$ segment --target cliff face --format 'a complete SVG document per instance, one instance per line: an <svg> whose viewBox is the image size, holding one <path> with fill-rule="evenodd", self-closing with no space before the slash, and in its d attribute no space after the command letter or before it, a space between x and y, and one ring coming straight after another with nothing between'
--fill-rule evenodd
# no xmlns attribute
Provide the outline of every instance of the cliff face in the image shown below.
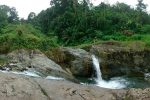
<svg viewBox="0 0 150 100"><path fill-rule="evenodd" d="M102 73L104 78L109 78L109 77L125 75L132 76L143 76L144 74L145 73L150 72L150 50L148 49L136 49L124 47L113 45L103 44L99 44L101 45L96 45L91 48L90 52L94 54L100 58L100 62Z"/></svg>

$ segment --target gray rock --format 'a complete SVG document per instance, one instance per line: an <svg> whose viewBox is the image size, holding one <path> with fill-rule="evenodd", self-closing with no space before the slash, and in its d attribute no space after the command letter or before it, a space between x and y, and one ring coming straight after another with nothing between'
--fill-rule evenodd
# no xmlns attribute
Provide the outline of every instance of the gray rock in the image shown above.
<svg viewBox="0 0 150 100"><path fill-rule="evenodd" d="M12 70L22 71L24 70L33 69L38 72L42 73L42 75L46 76L53 75L51 76L63 77L67 79L72 79L73 81L73 76L69 74L60 67L62 66L60 66L51 60L49 59L42 53L38 50L29 50L19 49L21 50L17 50L12 52L8 54L9 62L7 66Z"/></svg>
<svg viewBox="0 0 150 100"><path fill-rule="evenodd" d="M49 55L48 57L52 59L56 62L60 64L63 68L63 69L67 70L67 71L72 73L74 76L85 77L91 77L93 72L91 71L93 71L93 67L92 60L90 53L89 53L82 49L68 48L56 48L58 49L51 50L48 54ZM59 59L58 57L59 55Z"/></svg>
<svg viewBox="0 0 150 100"><path fill-rule="evenodd" d="M38 78L31 78L26 76L18 75L7 73L8 74L2 73L0 71L0 99L3 100L150 100L150 88L140 89L122 89L114 90L102 88L96 86L84 85L77 84L67 81L61 80L55 81L57 80L49 80Z"/></svg>
<svg viewBox="0 0 150 100"><path fill-rule="evenodd" d="M49 97L46 96L42 91L40 87L34 80L27 77L12 75L14 74L6 74L0 73L0 99L3 100L50 100Z"/></svg>
<svg viewBox="0 0 150 100"><path fill-rule="evenodd" d="M92 75L93 67L91 66L93 66L91 57L90 53L89 53L82 49L75 49L69 48L65 48L64 51L66 55L67 56L71 58L73 58L75 58L71 60L70 58L70 62L69 60L70 64L70 69L73 74L73 75L83 77L91 77Z"/></svg>

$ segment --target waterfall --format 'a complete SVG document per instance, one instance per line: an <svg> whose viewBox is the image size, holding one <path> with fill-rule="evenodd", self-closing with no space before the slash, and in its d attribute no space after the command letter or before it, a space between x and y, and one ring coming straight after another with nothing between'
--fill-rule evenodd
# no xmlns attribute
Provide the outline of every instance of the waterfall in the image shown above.
<svg viewBox="0 0 150 100"><path fill-rule="evenodd" d="M100 68L100 66L98 58L94 55L92 55L93 66L96 72L96 77L95 82L96 80L97 86L98 86L106 88L117 89L125 88L126 86L125 87L124 83L126 80L119 78L114 78L109 81L106 81L102 79L102 74Z"/></svg>
<svg viewBox="0 0 150 100"><path fill-rule="evenodd" d="M94 54L93 56L92 54L92 57L94 68L96 72L96 80L97 82L102 81L102 76L100 68L99 61Z"/></svg>

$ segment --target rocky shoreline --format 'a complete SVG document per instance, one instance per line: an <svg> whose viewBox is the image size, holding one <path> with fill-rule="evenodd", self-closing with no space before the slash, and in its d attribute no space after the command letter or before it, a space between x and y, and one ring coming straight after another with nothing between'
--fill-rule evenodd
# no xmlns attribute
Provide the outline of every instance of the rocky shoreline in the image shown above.
<svg viewBox="0 0 150 100"><path fill-rule="evenodd" d="M101 88L96 86L88 85L84 85L73 83L69 81L63 80L48 80L40 78L33 78L26 76L23 75L7 74L0 72L0 94L1 100L149 100L150 98L150 88L142 89L131 89L125 90L127 89L122 89L114 90Z"/></svg>
<svg viewBox="0 0 150 100"><path fill-rule="evenodd" d="M115 76L123 75L125 74L129 76L142 76L149 71L150 50L146 49L139 50L127 49L123 47L117 45L109 44L102 44L96 45L88 48L88 52L82 49L74 48L55 48L45 53L45 54L38 50L28 50L24 49L16 50L5 55L0 55L0 70L4 70L0 72L0 99L3 100L150 100L150 88L138 89L131 88L129 89L107 89L99 87L92 85L85 85L79 84L80 82L75 77L80 77L89 78L95 76L95 70L93 69L93 65L91 55L94 54L101 59L99 61L101 66L102 74L103 78L107 78ZM33 72L35 71L38 77L30 77L23 74L5 73L3 71L13 72L17 71L18 72L22 73L25 71L29 71ZM64 79L65 80L52 80L45 77L52 76ZM149 81L149 77L148 78Z"/></svg>

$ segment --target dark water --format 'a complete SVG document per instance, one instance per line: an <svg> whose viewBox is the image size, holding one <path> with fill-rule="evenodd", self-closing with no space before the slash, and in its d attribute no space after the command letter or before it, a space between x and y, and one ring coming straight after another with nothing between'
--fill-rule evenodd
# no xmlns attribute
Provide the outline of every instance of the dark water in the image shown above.
<svg viewBox="0 0 150 100"><path fill-rule="evenodd" d="M150 81L147 80L143 77L129 77L131 78L127 77L124 77L124 78L128 83L127 85L126 83L126 88L143 88L150 87Z"/></svg>

